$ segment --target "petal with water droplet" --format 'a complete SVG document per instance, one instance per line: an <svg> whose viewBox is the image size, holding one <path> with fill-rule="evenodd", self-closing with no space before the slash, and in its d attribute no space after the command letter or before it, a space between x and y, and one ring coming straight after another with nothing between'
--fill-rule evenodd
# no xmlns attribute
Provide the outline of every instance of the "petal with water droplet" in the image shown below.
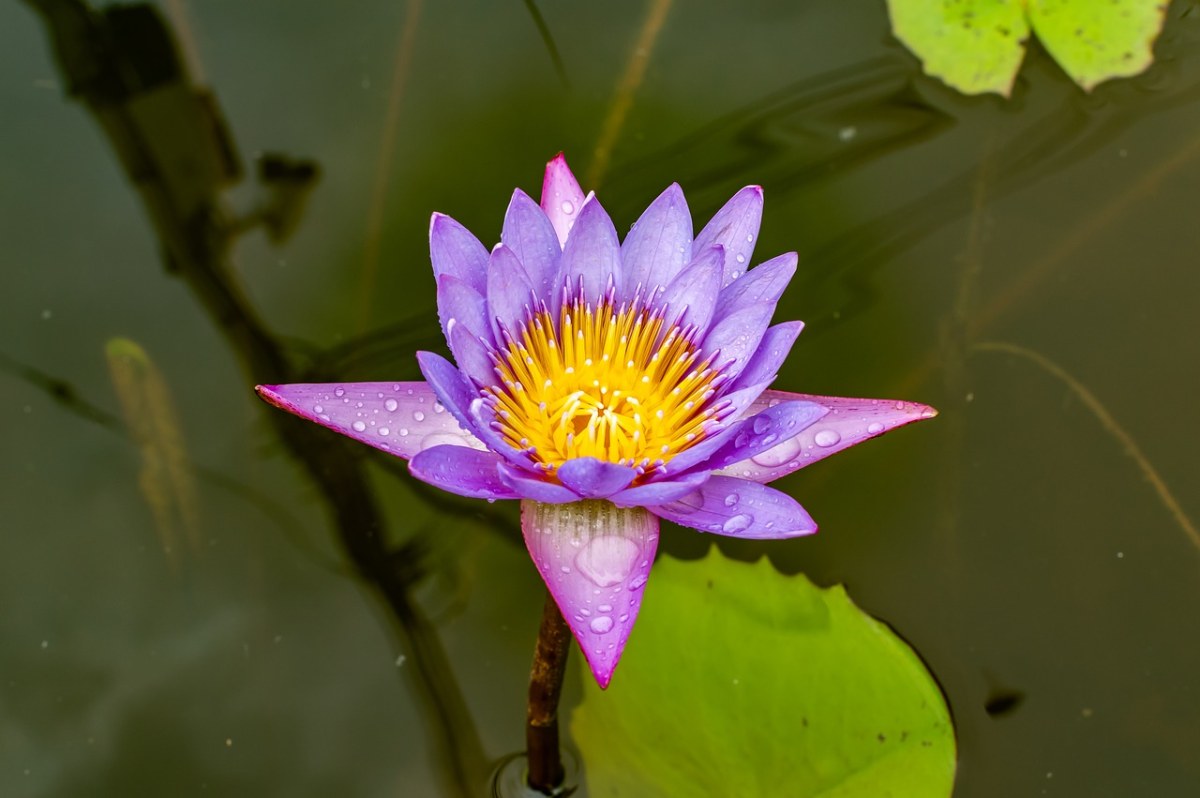
<svg viewBox="0 0 1200 798"><path fill-rule="evenodd" d="M819 404L829 409L829 413L816 423L778 444L776 448L726 466L721 473L762 482L769 482L835 453L904 425L936 416L938 411L923 404L901 401L818 396L769 390L763 392L747 412L752 414L768 407L771 402L802 400Z"/></svg>
<svg viewBox="0 0 1200 798"><path fill-rule="evenodd" d="M564 154L560 153L548 163L545 171L541 199L541 207L549 219L557 235L560 246L565 245L569 234L578 216L579 211L584 202L584 194L578 182L568 166Z"/></svg>
<svg viewBox="0 0 1200 798"><path fill-rule="evenodd" d="M600 687L607 688L638 613L658 541L658 518L641 508L621 508L601 499L552 506L528 500L522 502L522 531L532 559L572 631Z"/></svg>
<svg viewBox="0 0 1200 798"><path fill-rule="evenodd" d="M409 471L417 478L431 485L455 494L474 498L497 499L512 499L521 497L502 481L499 474L499 466L503 461L497 453L454 445L438 445L423 450L409 461Z"/></svg>
<svg viewBox="0 0 1200 798"><path fill-rule="evenodd" d="M463 431L458 422L450 414L431 411L438 397L426 382L365 382L351 383L265 385L256 386L257 394L270 404L371 446L406 459L415 456L422 448L421 442L429 435L449 435L461 445L482 449L484 445L472 435ZM418 423L412 416L416 412L424 412L424 419Z"/></svg>
<svg viewBox="0 0 1200 798"><path fill-rule="evenodd" d="M450 217L439 213L433 213L430 226L430 255L435 278L449 275L461 280L481 295L486 291L486 271L488 256L486 248L466 228Z"/></svg>
<svg viewBox="0 0 1200 798"><path fill-rule="evenodd" d="M625 273L625 291L631 295L640 284L646 292L656 287L668 285L692 259L692 221L682 190L677 184L672 184L649 205L628 233L621 247L621 255ZM695 251L697 256L709 248L705 247ZM717 265L718 273L723 265L723 256Z"/></svg>
<svg viewBox="0 0 1200 798"><path fill-rule="evenodd" d="M748 186L737 192L712 218L696 237L693 243L693 253L697 254L714 243L724 246L726 256L722 285L727 285L734 280L733 273L749 267L761 221L763 205L763 192L760 186Z"/></svg>
<svg viewBox="0 0 1200 798"><path fill-rule="evenodd" d="M817 531L816 524L800 504L786 494L757 482L725 476L714 475L696 492L676 501L663 505L648 508L653 514L681 525L707 532L750 539L776 539L811 534Z"/></svg>

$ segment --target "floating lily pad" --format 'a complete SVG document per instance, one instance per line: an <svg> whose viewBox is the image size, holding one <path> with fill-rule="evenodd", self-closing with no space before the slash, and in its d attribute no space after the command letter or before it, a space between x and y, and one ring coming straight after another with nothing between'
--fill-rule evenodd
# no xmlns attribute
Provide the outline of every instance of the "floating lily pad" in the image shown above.
<svg viewBox="0 0 1200 798"><path fill-rule="evenodd" d="M1162 27L1167 2L1161 0L887 0L894 33L923 63L926 73L967 94L995 92L1008 97L1023 56L1031 28L1051 56L1076 83L1087 90L1108 79L1139 74L1153 62L1152 45Z"/></svg>
<svg viewBox="0 0 1200 798"><path fill-rule="evenodd" d="M686 563L663 557L655 564L642 613L611 686L603 693L585 673L585 697L571 717L571 731L582 753L589 795L688 798L706 796L785 795L800 798L879 798L883 796L950 796L955 770L955 741L950 716L938 687L915 653L886 626L857 609L841 587L818 589L802 576L781 576L765 559L751 565L728 560L714 548L704 560Z"/></svg>

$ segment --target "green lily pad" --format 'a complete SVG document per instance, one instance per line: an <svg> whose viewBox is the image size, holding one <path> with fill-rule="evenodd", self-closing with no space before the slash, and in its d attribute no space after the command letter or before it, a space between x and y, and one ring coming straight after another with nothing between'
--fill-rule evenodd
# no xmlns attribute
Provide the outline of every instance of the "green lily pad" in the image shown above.
<svg viewBox="0 0 1200 798"><path fill-rule="evenodd" d="M956 752L951 719L940 690L915 653L886 626L857 609L840 586L818 589L802 576L782 576L764 559L750 565L726 559L714 548L705 559L688 563L662 557L654 567L642 611L611 686L602 692L585 672L583 700L571 716L571 731L582 755L590 796L687 797L774 795L808 798L880 798L884 796L949 796L953 786Z"/></svg>
<svg viewBox="0 0 1200 798"><path fill-rule="evenodd" d="M1166 6L1165 0L887 0L894 34L922 61L926 73L967 94L994 92L1008 96L1024 55L1025 45L1031 29L1064 71L1086 91L1110 78L1134 75L1144 71L1153 61L1152 45L1162 27Z"/></svg>

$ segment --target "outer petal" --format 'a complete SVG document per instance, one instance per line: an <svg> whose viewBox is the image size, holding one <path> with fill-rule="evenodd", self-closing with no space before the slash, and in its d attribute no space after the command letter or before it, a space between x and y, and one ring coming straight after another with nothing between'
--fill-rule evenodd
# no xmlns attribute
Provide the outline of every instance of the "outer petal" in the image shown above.
<svg viewBox="0 0 1200 798"><path fill-rule="evenodd" d="M477 291L463 280L451 275L445 275L438 278L437 293L437 302L439 318L448 344L452 342L451 331L457 325L463 325L472 333L491 343L492 339L491 329L487 315L487 304L483 294Z"/></svg>
<svg viewBox="0 0 1200 798"><path fill-rule="evenodd" d="M763 205L763 192L760 186L748 186L735 194L714 216L696 238L693 244L693 253L697 254L713 244L720 244L725 248L726 258L722 285L727 285L749 268L761 220Z"/></svg>
<svg viewBox="0 0 1200 798"><path fill-rule="evenodd" d="M668 285L692 258L692 222L683 192L677 184L673 184L649 205L626 237L621 249L626 293L631 295L639 284L647 291L655 287ZM708 248L696 249L697 256Z"/></svg>
<svg viewBox="0 0 1200 798"><path fill-rule="evenodd" d="M681 475L675 478L645 484L620 491L609 497L609 501L621 507L644 506L653 506L673 501L694 492L710 477L709 471Z"/></svg>
<svg viewBox="0 0 1200 798"><path fill-rule="evenodd" d="M763 393L748 412L752 414L771 404L791 400L802 400L820 403L831 411L820 421L774 447L752 457L730 465L720 472L761 482L771 481L856 444L906 424L937 416L937 411L925 405L902 401L815 396L772 390Z"/></svg>
<svg viewBox="0 0 1200 798"><path fill-rule="evenodd" d="M733 388L773 381L804 326L803 322L791 321L770 327L764 334L757 351L751 358L731 386Z"/></svg>
<svg viewBox="0 0 1200 798"><path fill-rule="evenodd" d="M436 278L451 275L463 281L481 295L486 291L486 279L488 255L486 248L464 227L452 218L435 212L431 218L430 233L430 250L432 266Z"/></svg>
<svg viewBox="0 0 1200 798"><path fill-rule="evenodd" d="M546 165L541 198L541 206L555 230L560 246L564 246L584 202L584 194L567 164L564 155L560 153Z"/></svg>
<svg viewBox="0 0 1200 798"><path fill-rule="evenodd" d="M499 466L500 479L511 489L525 499L530 499L537 502L551 504L561 504L579 502L579 497L575 493L559 484L542 480L522 469L514 467L505 462Z"/></svg>
<svg viewBox="0 0 1200 798"><path fill-rule="evenodd" d="M538 296L549 297L555 288L553 283L558 271L558 263L561 253L561 244L553 226L543 210L529 197L518 189L514 193L505 216L501 238L502 242L513 251L521 262Z"/></svg>
<svg viewBox="0 0 1200 798"><path fill-rule="evenodd" d="M665 289L659 301L669 307L666 321L668 325L693 326L703 334L707 329L718 301L724 252L721 247L715 246L705 250L675 277Z"/></svg>
<svg viewBox="0 0 1200 798"><path fill-rule="evenodd" d="M757 352L774 310L774 303L762 303L746 307L715 322L703 340L702 348L705 356L719 352L715 362L730 379L736 380L750 360Z"/></svg>
<svg viewBox="0 0 1200 798"><path fill-rule="evenodd" d="M611 284L621 285L621 273L620 250L616 231L608 215L598 201L594 197L585 202L570 236L566 242L560 264L559 277L555 282L556 290L566 283L573 289L582 281L584 298L595 305Z"/></svg>
<svg viewBox="0 0 1200 798"><path fill-rule="evenodd" d="M811 534L817 531L817 526L800 504L784 493L756 482L724 476L712 476L699 490L680 500L648 509L660 517L685 526L713 533L751 539L776 539Z"/></svg>
<svg viewBox="0 0 1200 798"><path fill-rule="evenodd" d="M795 437L804 429L818 422L829 412L828 408L816 402L795 400L782 402L743 419L739 424L739 431L710 457L701 467L710 470L716 470L752 457L770 449L779 441Z"/></svg>
<svg viewBox="0 0 1200 798"><path fill-rule="evenodd" d="M557 470L557 475L562 484L583 499L603 499L626 488L638 474L630 467L600 460L593 457L582 457L565 461Z"/></svg>
<svg viewBox="0 0 1200 798"><path fill-rule="evenodd" d="M777 303L796 271L797 256L794 252L784 254L763 263L747 272L730 283L721 293L717 303L716 317L721 318L749 306L764 302Z"/></svg>
<svg viewBox="0 0 1200 798"><path fill-rule="evenodd" d="M522 525L525 541L536 566L564 616L601 688L607 688L637 615L658 543L658 518L641 508L619 508L607 501L596 500L564 505L548 505L526 500L522 504Z"/></svg>
<svg viewBox="0 0 1200 798"><path fill-rule="evenodd" d="M489 353L488 348L481 338L464 325L457 324L452 327L449 338L449 343L455 362L462 371L479 385L495 385L498 381L494 363Z"/></svg>
<svg viewBox="0 0 1200 798"><path fill-rule="evenodd" d="M419 452L409 463L409 469L412 474L426 483L455 494L474 498L497 499L521 498L518 494L501 481L498 468L502 461L499 455L492 452L452 445L439 445Z"/></svg>
<svg viewBox="0 0 1200 798"><path fill-rule="evenodd" d="M261 385L254 390L267 402L300 417L397 456L411 458L425 448L447 444L483 449L484 445L473 435L465 430L439 400L429 385L423 382L357 383Z"/></svg>
<svg viewBox="0 0 1200 798"><path fill-rule="evenodd" d="M524 318L526 309L534 304L533 287L521 262L507 246L500 244L491 252L487 281L487 304L488 320L492 325L496 341L501 341L500 330L496 325L497 321L509 330L515 330Z"/></svg>

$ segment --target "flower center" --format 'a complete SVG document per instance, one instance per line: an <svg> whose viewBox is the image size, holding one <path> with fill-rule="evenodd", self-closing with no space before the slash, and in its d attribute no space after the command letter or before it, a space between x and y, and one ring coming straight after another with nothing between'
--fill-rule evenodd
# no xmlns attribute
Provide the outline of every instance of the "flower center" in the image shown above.
<svg viewBox="0 0 1200 798"><path fill-rule="evenodd" d="M615 308L611 299L603 299L594 307L579 299L564 304L557 326L545 308L530 314L515 336L506 334L506 345L494 354L502 384L488 388L504 438L516 448L528 452L549 472L571 458L590 457L649 470L666 462L704 437L706 423L719 409L712 403L719 371L711 366L711 357L700 363L700 351L687 332L665 324L664 312L636 302Z"/></svg>

